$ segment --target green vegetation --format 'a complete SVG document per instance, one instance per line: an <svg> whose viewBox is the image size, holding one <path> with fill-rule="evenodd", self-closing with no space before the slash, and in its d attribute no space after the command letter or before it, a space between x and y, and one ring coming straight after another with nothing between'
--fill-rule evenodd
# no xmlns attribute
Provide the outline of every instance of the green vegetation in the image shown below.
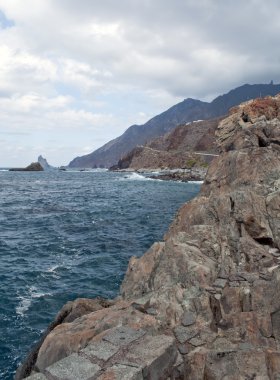
<svg viewBox="0 0 280 380"><path fill-rule="evenodd" d="M193 159L190 159L186 161L186 167L188 168L192 168L197 162L197 161Z"/></svg>
<svg viewBox="0 0 280 380"><path fill-rule="evenodd" d="M210 165L206 162L199 160L192 159L188 159L186 162L185 167L189 169L193 168L195 166L206 168Z"/></svg>
<svg viewBox="0 0 280 380"><path fill-rule="evenodd" d="M206 168L210 165L206 162L202 162L200 165L201 167Z"/></svg>

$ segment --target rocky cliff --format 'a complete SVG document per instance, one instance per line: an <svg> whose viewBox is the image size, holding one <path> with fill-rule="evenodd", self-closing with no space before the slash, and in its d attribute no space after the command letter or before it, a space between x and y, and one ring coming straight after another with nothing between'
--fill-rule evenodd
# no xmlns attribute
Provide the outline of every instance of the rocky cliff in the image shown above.
<svg viewBox="0 0 280 380"><path fill-rule="evenodd" d="M280 158L280 96L247 102L232 110L231 114L219 124L217 131L217 142L220 155L211 164L199 196L187 203L180 209L163 242L155 243L142 258L131 258L121 289L121 297L109 302L101 300L80 300L67 304L58 315L59 324L47 335L38 351L30 355L29 359L18 372L17 379L22 378L30 366L41 374L34 375L31 379L140 379L239 380L250 379L280 379Z"/></svg>
<svg viewBox="0 0 280 380"><path fill-rule="evenodd" d="M115 170L130 169L138 170L143 169L166 169L185 168L189 169L195 167L208 167L208 165L217 154L217 148L215 142L215 132L222 118L202 121L185 124L177 127L163 136L155 139L143 146L139 146L135 148L120 160L117 165L111 168Z"/></svg>
<svg viewBox="0 0 280 380"><path fill-rule="evenodd" d="M163 135L180 124L184 124L196 120L212 119L227 114L230 108L244 101L258 97L263 97L267 95L274 95L280 92L280 85L271 84L258 84L252 85L246 84L230 91L226 94L219 96L210 103L188 98L172 107L161 114L156 116L148 121L143 125L134 125L128 128L122 135L111 141L95 151L87 155L81 157L77 157L69 163L69 167L76 167L81 168L104 167L108 168L116 164L125 155L138 145L143 145L155 138Z"/></svg>

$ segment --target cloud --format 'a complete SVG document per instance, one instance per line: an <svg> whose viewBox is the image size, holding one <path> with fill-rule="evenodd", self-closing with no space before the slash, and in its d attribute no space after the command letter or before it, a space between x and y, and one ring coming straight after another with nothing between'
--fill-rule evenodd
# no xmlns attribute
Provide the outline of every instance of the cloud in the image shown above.
<svg viewBox="0 0 280 380"><path fill-rule="evenodd" d="M75 0L0 0L0 130L32 132L35 144L37 130L64 131L64 143L81 151L88 145L88 133L101 145L122 132L131 124L140 123L184 98L191 97L209 100L215 96L243 83L268 82L272 79L279 83L280 48L278 43L280 7L279 1L241 0L185 0L123 0L119 2L112 0L84 0L79 2ZM79 130L84 137L71 136L74 129ZM72 159L71 153L63 159Z"/></svg>

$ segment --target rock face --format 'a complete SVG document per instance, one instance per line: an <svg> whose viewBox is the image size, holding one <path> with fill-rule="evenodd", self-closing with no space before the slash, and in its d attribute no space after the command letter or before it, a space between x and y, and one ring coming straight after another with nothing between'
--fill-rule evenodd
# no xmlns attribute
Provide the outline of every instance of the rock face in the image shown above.
<svg viewBox="0 0 280 380"><path fill-rule="evenodd" d="M25 168L12 168L8 170L12 171L43 171L44 169L39 162L35 162L33 163L32 163Z"/></svg>
<svg viewBox="0 0 280 380"><path fill-rule="evenodd" d="M121 289L121 297L94 311L57 326L47 336L39 349L34 369L44 374L45 378L52 379L50 375L53 365L63 368L62 359L71 355L76 355L73 360L83 356L84 348L93 345L99 354L106 341L113 345L111 358L97 361L96 357L90 361L99 367L95 373L96 379L120 379L116 373L124 365L135 368L135 372L128 375L125 379L168 379L209 380L280 379L280 96L247 102L231 111L231 115L220 123L217 132L217 141L220 154L211 164L199 196L186 204L180 209L163 242L155 243L142 258L131 258ZM118 336L120 325L139 340L138 351L132 347L121 353L117 353L119 338L107 340L106 336ZM155 345L157 354L149 362L147 350ZM162 364L155 368L152 364L158 361Z"/></svg>
<svg viewBox="0 0 280 380"><path fill-rule="evenodd" d="M157 137L162 136L177 126L192 121L210 119L221 116L226 115L230 108L241 103L241 102L261 96L274 95L280 92L280 85L271 84L259 84L251 85L247 84L239 87L231 91L224 95L219 96L210 103L204 102L194 99L186 99L182 102L177 104L161 114L156 116L143 125L134 125L128 128L122 135L106 144L92 153L81 157L77 157L69 163L69 167L83 168L106 167L108 168L116 164L121 158L127 154L138 145L143 145Z"/></svg>
<svg viewBox="0 0 280 380"><path fill-rule="evenodd" d="M174 169L179 168L183 169L200 168L206 168L212 160L217 154L217 150L215 142L215 132L222 118L217 118L212 120L208 120L180 125L168 133L163 136L153 140L144 146L139 146L135 148L120 160L117 165L111 168L113 170L134 169L132 170L151 169Z"/></svg>

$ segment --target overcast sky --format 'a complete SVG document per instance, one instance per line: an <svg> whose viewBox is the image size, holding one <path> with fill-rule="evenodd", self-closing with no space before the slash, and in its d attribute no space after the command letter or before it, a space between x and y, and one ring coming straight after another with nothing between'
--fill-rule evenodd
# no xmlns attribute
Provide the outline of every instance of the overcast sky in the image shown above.
<svg viewBox="0 0 280 380"><path fill-rule="evenodd" d="M74 157L89 153L120 134L132 124L142 124L150 118L187 97L211 100L216 96L245 83L257 83L280 82L280 21L280 0L70 0L0 0L0 167L11 166L24 166L37 159L39 154L44 155L52 165L68 164Z"/></svg>

